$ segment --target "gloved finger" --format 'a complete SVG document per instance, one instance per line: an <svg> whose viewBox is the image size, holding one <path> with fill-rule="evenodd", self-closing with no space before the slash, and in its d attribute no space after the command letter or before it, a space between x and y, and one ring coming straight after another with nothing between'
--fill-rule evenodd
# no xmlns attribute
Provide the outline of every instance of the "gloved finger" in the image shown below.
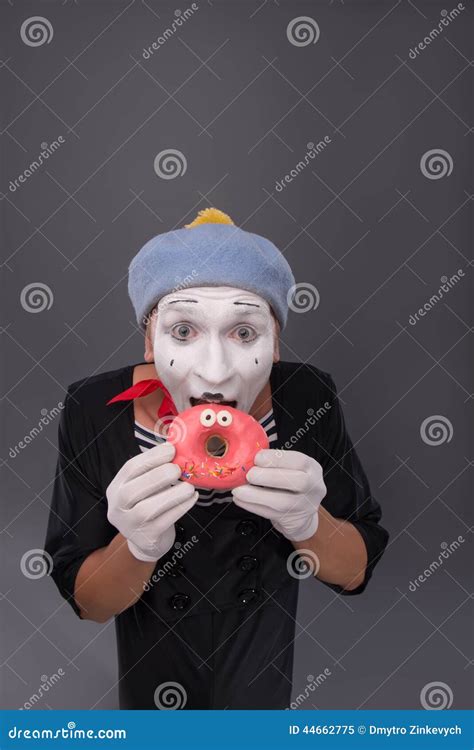
<svg viewBox="0 0 474 750"><path fill-rule="evenodd" d="M243 486L232 489L233 500L236 505L254 514L271 520L271 518L275 516L275 510L272 508L262 503L254 503L247 497L247 493L239 491L246 488Z"/></svg>
<svg viewBox="0 0 474 750"><path fill-rule="evenodd" d="M159 518L165 517L167 513L180 504L191 500L195 493L195 488L190 483L179 481L176 484L155 494L151 495L139 502L131 509L124 513L130 515L130 523L137 525L147 524L154 521Z"/></svg>
<svg viewBox="0 0 474 750"><path fill-rule="evenodd" d="M319 503L303 495L267 488L247 484L234 489L232 494L236 493L240 501L248 503L253 503L256 507L265 506L271 509L273 518L289 514L293 514L318 509Z"/></svg>
<svg viewBox="0 0 474 750"><path fill-rule="evenodd" d="M312 485L311 478L307 472L301 471L295 469L271 468L262 468L255 466L248 471L246 477L249 484L291 491L297 493L303 493L309 491Z"/></svg>
<svg viewBox="0 0 474 750"><path fill-rule="evenodd" d="M194 506L199 497L199 493L195 490L190 499L179 503L174 506L160 517L160 525L162 524L166 529L177 521Z"/></svg>
<svg viewBox="0 0 474 750"><path fill-rule="evenodd" d="M261 449L255 456L254 463L256 466L264 468L265 467L293 469L303 471L308 467L312 459L301 452L297 451L290 451L275 449Z"/></svg>
<svg viewBox="0 0 474 750"><path fill-rule="evenodd" d="M164 442L147 450L147 451L134 457L125 463L121 468L114 479L114 483L127 482L165 463L171 462L175 455L176 450L174 445L168 442Z"/></svg>
<svg viewBox="0 0 474 750"><path fill-rule="evenodd" d="M181 468L176 464L170 463L166 463L136 477L123 485L121 489L122 495L126 498L122 506L129 509L134 507L138 501L139 502L178 482L181 475Z"/></svg>

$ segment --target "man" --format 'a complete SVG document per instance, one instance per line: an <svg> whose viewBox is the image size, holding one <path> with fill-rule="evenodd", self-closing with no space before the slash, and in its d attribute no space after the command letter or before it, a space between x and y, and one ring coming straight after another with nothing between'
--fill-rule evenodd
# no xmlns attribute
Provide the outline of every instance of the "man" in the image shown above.
<svg viewBox="0 0 474 750"><path fill-rule="evenodd" d="M338 593L352 595L362 593L387 542L388 534L379 524L381 513L346 430L334 383L329 375L313 366L279 361L278 332L285 327L294 278L286 260L271 241L236 227L228 216L215 209L206 209L187 227L159 235L148 242L134 258L129 268L129 291L138 323L145 333L145 362L91 377L70 385L59 429L59 456L45 549L53 558L52 578L79 617L104 622L114 616L118 642L120 707L138 709L282 709L290 704L294 630L299 577L309 571ZM188 407L207 402L233 406L254 416L268 433L270 448L259 452L244 484L230 493L200 490L180 479L180 469L172 463L176 448L166 440L166 421Z"/></svg>

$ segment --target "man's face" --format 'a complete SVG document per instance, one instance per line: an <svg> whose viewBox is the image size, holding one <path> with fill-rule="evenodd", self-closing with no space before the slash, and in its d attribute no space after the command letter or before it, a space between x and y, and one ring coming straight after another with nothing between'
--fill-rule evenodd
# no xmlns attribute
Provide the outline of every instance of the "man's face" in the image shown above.
<svg viewBox="0 0 474 750"><path fill-rule="evenodd" d="M276 342L275 323L269 304L259 296L240 289L223 286L219 287L197 287L171 293L162 298L150 324L155 367L160 378L170 393L179 412L197 404L209 401L227 404L248 413L257 396L268 380L272 366Z"/></svg>

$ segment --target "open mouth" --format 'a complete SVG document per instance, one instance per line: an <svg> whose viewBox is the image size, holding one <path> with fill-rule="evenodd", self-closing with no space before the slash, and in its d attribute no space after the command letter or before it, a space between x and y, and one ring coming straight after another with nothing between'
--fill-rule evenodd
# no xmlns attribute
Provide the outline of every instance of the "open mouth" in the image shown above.
<svg viewBox="0 0 474 750"><path fill-rule="evenodd" d="M220 406L229 406L236 409L237 404L237 400L212 400L204 399L200 398L198 399L194 397L190 397L189 401L190 401L192 407L199 405L206 404L216 404Z"/></svg>

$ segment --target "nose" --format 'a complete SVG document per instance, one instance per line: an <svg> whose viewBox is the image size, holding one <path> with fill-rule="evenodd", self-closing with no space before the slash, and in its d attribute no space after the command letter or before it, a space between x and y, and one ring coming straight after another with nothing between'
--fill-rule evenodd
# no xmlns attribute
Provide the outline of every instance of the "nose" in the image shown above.
<svg viewBox="0 0 474 750"><path fill-rule="evenodd" d="M209 342L208 346L202 351L202 355L195 367L195 374L202 382L205 389L209 391L217 391L221 385L225 383L231 375L232 367L228 352L218 337L212 338Z"/></svg>

